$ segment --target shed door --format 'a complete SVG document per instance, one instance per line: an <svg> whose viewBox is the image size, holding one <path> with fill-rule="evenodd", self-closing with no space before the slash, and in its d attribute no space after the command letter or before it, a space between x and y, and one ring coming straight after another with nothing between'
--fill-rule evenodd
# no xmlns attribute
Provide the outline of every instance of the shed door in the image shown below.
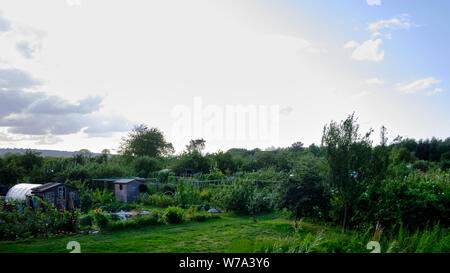
<svg viewBox="0 0 450 273"><path fill-rule="evenodd" d="M58 189L58 200L57 205L58 209L61 209L61 206L64 210L66 207L66 190L64 186L59 186Z"/></svg>
<svg viewBox="0 0 450 273"><path fill-rule="evenodd" d="M76 207L76 202L78 198L77 196L77 192L76 191L72 191L71 190L70 195L68 202L68 205L70 209L74 209L75 205Z"/></svg>

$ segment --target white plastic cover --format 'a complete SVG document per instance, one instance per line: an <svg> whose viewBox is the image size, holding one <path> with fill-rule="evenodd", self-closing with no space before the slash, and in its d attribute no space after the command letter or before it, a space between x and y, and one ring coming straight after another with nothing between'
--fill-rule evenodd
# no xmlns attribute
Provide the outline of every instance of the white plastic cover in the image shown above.
<svg viewBox="0 0 450 273"><path fill-rule="evenodd" d="M14 186L8 191L6 196L5 199L6 202L16 201L20 201L25 200L27 195L31 195L31 193L32 189L36 187L41 186L41 184L32 184L22 183Z"/></svg>

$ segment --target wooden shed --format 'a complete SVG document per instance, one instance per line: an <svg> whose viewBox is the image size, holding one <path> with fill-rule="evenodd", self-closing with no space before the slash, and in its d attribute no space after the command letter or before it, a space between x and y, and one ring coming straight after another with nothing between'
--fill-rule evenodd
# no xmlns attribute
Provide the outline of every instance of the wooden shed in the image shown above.
<svg viewBox="0 0 450 273"><path fill-rule="evenodd" d="M79 197L79 193L77 188L66 184L60 183L47 183L34 188L33 188L31 192L33 196L34 195L39 197L44 200L49 204L54 204L58 210L70 210L79 207L80 202Z"/></svg>
<svg viewBox="0 0 450 273"><path fill-rule="evenodd" d="M117 201L126 202L130 203L134 201L136 197L143 193L147 192L147 187L145 183L145 179L139 178L132 178L128 179L119 179L114 181L115 191L115 196Z"/></svg>

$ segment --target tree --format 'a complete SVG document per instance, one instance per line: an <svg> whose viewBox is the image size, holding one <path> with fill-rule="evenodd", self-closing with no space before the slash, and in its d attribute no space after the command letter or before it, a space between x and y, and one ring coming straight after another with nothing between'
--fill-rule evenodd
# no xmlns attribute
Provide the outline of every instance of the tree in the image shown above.
<svg viewBox="0 0 450 273"><path fill-rule="evenodd" d="M236 164L233 159L233 157L229 151L225 153L221 151L220 151L213 155L213 158L216 164L216 167L224 173L231 172L235 172L236 170Z"/></svg>
<svg viewBox="0 0 450 273"><path fill-rule="evenodd" d="M297 220L303 217L315 217L319 218L325 215L325 212L330 208L330 195L328 190L325 186L325 173L322 169L321 166L322 161L317 160L313 155L308 155L296 162L296 165L293 170L294 174L287 180L283 180L277 187L275 198L277 208L286 208L292 212Z"/></svg>
<svg viewBox="0 0 450 273"><path fill-rule="evenodd" d="M92 156L92 152L90 150L86 149L82 149L77 152L80 154L81 154L86 157L90 157Z"/></svg>
<svg viewBox="0 0 450 273"><path fill-rule="evenodd" d="M107 163L108 159L109 156L110 158L111 153L109 149L103 149L100 156L98 156L97 161L99 164L106 163Z"/></svg>
<svg viewBox="0 0 450 273"><path fill-rule="evenodd" d="M142 156L159 157L165 156L170 154L174 152L172 144L166 141L164 135L159 129L155 128L148 128L144 123L139 125L135 126L133 130L128 134L127 138L123 138L119 148L119 153L127 157L138 157Z"/></svg>
<svg viewBox="0 0 450 273"><path fill-rule="evenodd" d="M276 164L275 153L271 151L260 151L262 152L258 152L255 156L257 166L259 169L266 168L273 166Z"/></svg>
<svg viewBox="0 0 450 273"><path fill-rule="evenodd" d="M212 162L208 156L204 156L200 153L198 151L194 151L191 153L184 153L178 157L171 167L171 168L174 172L178 174L183 172L186 169L193 169L197 171L199 171L203 173L209 173L211 166Z"/></svg>
<svg viewBox="0 0 450 273"><path fill-rule="evenodd" d="M288 151L296 152L300 152L306 149L304 147L303 145L305 145L300 141L297 142L293 143L288 149L290 150Z"/></svg>
<svg viewBox="0 0 450 273"><path fill-rule="evenodd" d="M343 204L344 212L342 226L342 231L345 232L346 228L349 208L356 199L361 190L357 182L363 179L356 168L361 169L364 165L367 158L360 156L363 146L370 149L371 143L369 139L372 129L362 137L358 132L359 128L353 113L345 121L341 121L339 124L333 121L329 125L325 125L322 138L322 146L324 146L326 159L327 158L330 171L330 185L335 188Z"/></svg>
<svg viewBox="0 0 450 273"><path fill-rule="evenodd" d="M264 192L258 190L257 187L254 187L253 191L249 197L247 203L247 207L248 211L253 217L253 221L257 223L256 215L268 206L265 204L267 203L264 199Z"/></svg>
<svg viewBox="0 0 450 273"><path fill-rule="evenodd" d="M381 128L380 132L380 136L381 142L380 140L380 145L384 147L387 146L388 139L387 136L387 130L385 126L383 125Z"/></svg>
<svg viewBox="0 0 450 273"><path fill-rule="evenodd" d="M147 177L153 172L161 169L163 165L161 161L155 158L154 158L147 156L137 157L133 162L133 166L136 174L140 177Z"/></svg>
<svg viewBox="0 0 450 273"><path fill-rule="evenodd" d="M32 168L39 168L42 166L43 162L43 158L40 154L29 149L29 150L26 151L24 155L21 156L21 164L25 170L25 171L29 173L30 172L34 169Z"/></svg>
<svg viewBox="0 0 450 273"><path fill-rule="evenodd" d="M189 145L186 145L186 148L188 153L192 153L192 152L196 151L200 153L204 150L206 141L203 139L195 139L190 141Z"/></svg>

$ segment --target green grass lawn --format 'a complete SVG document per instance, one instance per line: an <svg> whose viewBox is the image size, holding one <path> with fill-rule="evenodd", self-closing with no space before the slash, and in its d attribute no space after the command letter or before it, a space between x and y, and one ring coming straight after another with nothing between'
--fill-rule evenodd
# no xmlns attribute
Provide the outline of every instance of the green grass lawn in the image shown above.
<svg viewBox="0 0 450 273"><path fill-rule="evenodd" d="M70 252L66 248L68 241L78 241L81 246L81 252L85 253L90 252L137 252L141 253L154 252L228 252L234 249L229 247L232 242L236 245L241 239L251 240L263 236L267 238L277 238L284 237L293 232L292 221L280 218L273 214L268 214L260 216L255 224L250 216L234 216L225 214L219 219L211 219L205 222L186 222L182 224L142 227L144 228L110 232L101 232L97 234L66 236L38 239L28 239L20 241L6 241L0 242L0 252L30 252L41 253ZM319 228L307 223L307 228L313 230Z"/></svg>

